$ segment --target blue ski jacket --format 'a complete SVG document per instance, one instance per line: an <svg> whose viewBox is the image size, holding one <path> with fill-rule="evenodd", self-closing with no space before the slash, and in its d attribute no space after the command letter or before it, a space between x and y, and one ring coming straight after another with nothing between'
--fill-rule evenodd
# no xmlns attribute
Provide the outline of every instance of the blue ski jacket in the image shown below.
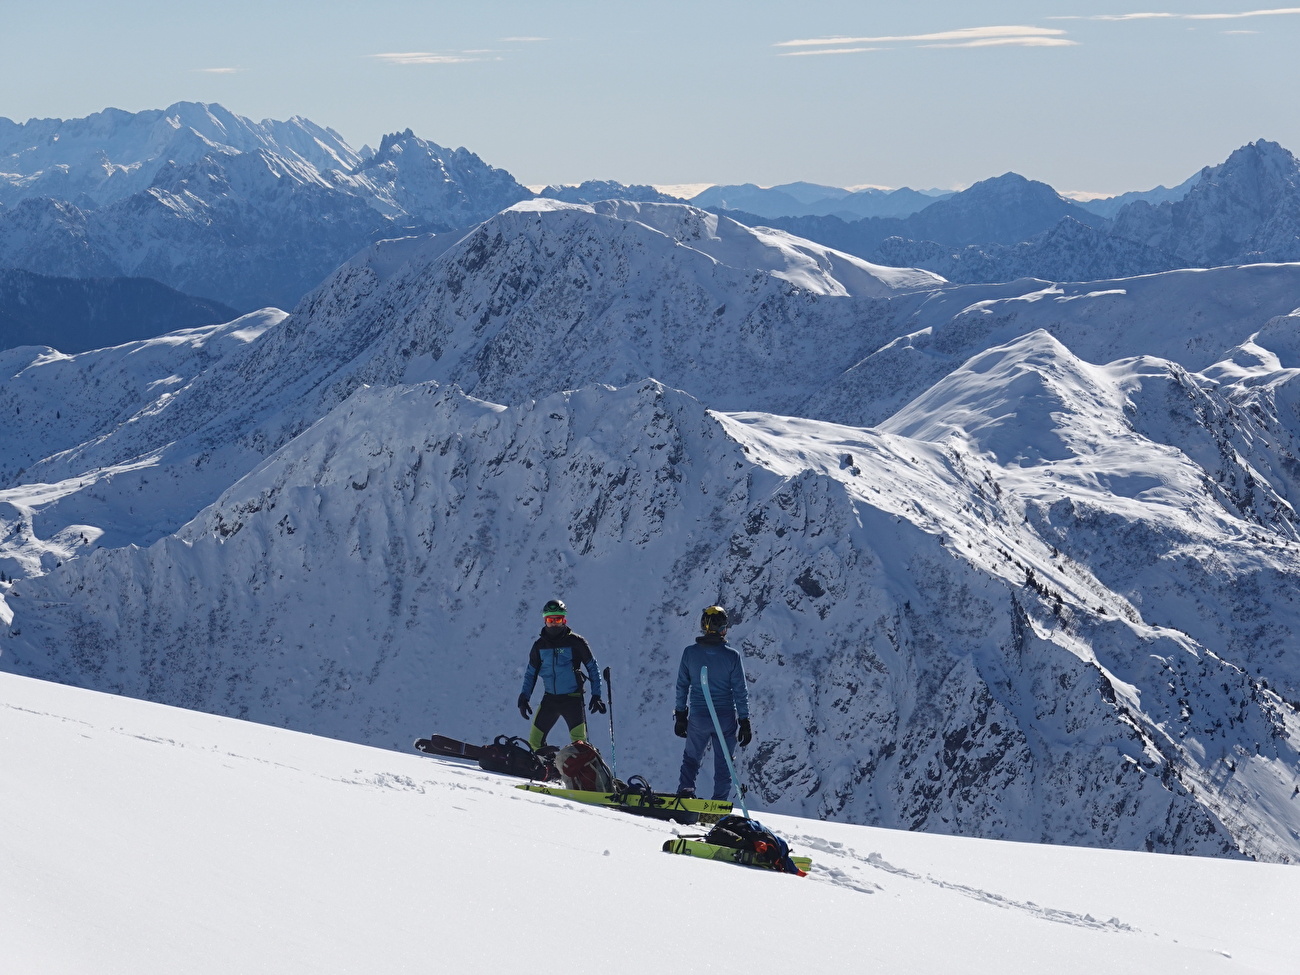
<svg viewBox="0 0 1300 975"><path fill-rule="evenodd" d="M529 699L540 676L546 693L563 695L581 693L582 689L578 668L584 667L591 686L591 697L600 697L602 689L598 665L585 638L565 627L559 634L552 635L544 628L530 649L529 660L524 676L520 695Z"/></svg>
<svg viewBox="0 0 1300 975"><path fill-rule="evenodd" d="M691 713L707 713L707 706L700 680L700 668L707 666L711 697L720 717L734 713L741 719L748 719L748 694L743 663L740 653L719 637L702 636L693 644L684 649L677 678L675 711L687 710L688 700Z"/></svg>

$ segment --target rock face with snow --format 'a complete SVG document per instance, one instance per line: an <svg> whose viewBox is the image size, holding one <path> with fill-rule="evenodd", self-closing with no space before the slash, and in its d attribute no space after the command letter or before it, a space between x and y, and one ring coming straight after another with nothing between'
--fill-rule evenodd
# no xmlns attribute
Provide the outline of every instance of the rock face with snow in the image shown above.
<svg viewBox="0 0 1300 975"><path fill-rule="evenodd" d="M916 241L894 236L885 240L874 253L874 259L889 265L925 267L954 282L969 283L992 283L1030 277L1053 281L1089 281L1154 273L1170 269L1178 264L1166 253L1079 222L1071 217L1064 217L1055 227L1015 244L973 244L957 249L931 241Z"/></svg>
<svg viewBox="0 0 1300 975"><path fill-rule="evenodd" d="M1231 268L1077 286L954 286L919 272L880 268L816 245L677 205L530 201L468 232L388 242L342 267L289 316L265 316L68 358L48 350L0 353L0 415L23 418L0 431L0 560L1 666L10 670L397 748L432 730L474 739L524 730L512 706L543 600L558 595L616 680L619 770L671 789L680 752L668 726L677 661L705 604L727 605L750 676L755 739L740 764L762 804L780 811L964 835L1292 861L1299 857L1300 668L1291 642L1300 559L1296 316L1300 266Z"/></svg>
<svg viewBox="0 0 1300 975"><path fill-rule="evenodd" d="M9 207L25 199L57 198L91 210L147 191L164 169L194 165L218 149L240 153L264 151L320 171L348 170L360 163L360 157L338 134L297 116L287 121L263 120L260 124L230 112L219 105L179 102L166 109L131 113L112 108L81 119L33 119L21 124L0 117L0 202Z"/></svg>
<svg viewBox="0 0 1300 975"><path fill-rule="evenodd" d="M515 181L507 172L487 165L475 154L465 149L449 150L417 137L408 129L401 133L384 137L378 151L353 171L373 193L375 198L388 204L395 213L418 221L427 229L442 231L471 226L514 203L531 197L532 193Z"/></svg>
<svg viewBox="0 0 1300 975"><path fill-rule="evenodd" d="M1116 215L1113 234L1171 253L1184 266L1212 266L1218 264L1300 260L1300 160L1278 144L1262 140L1236 150L1221 166L1205 168L1196 183L1182 200L1159 204L1133 203Z"/></svg>

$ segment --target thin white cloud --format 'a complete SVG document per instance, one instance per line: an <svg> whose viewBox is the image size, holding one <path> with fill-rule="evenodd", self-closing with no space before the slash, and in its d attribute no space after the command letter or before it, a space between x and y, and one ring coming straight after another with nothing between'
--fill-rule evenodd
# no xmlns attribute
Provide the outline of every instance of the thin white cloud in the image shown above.
<svg viewBox="0 0 1300 975"><path fill-rule="evenodd" d="M848 47L846 48L829 48L783 52L778 56L809 56L854 54L885 50L885 48L877 47Z"/></svg>
<svg viewBox="0 0 1300 975"><path fill-rule="evenodd" d="M997 46L1053 47L1076 46L1078 42L1065 38L1040 37L1036 38L988 38L959 42L924 44L918 46L928 48L967 48Z"/></svg>
<svg viewBox="0 0 1300 975"><path fill-rule="evenodd" d="M212 68L199 68L194 70L201 73L220 74L233 74L241 72L244 69L233 67L214 67Z"/></svg>
<svg viewBox="0 0 1300 975"><path fill-rule="evenodd" d="M782 52L783 56L813 53L857 53L868 50L881 50L875 47L858 47L862 45L895 44L928 47L1040 46L1068 46L1077 43L1063 36L1067 33L1062 29L1020 25L1007 25L969 28L921 34L862 37L837 36L822 38L798 39L780 42L773 46L780 48L808 48L812 50Z"/></svg>
<svg viewBox="0 0 1300 975"><path fill-rule="evenodd" d="M1265 16L1292 15L1300 14L1300 7L1295 8L1276 8L1234 13L1222 13L1192 14L1184 15L1186 19L1199 20L1232 19Z"/></svg>
<svg viewBox="0 0 1300 975"><path fill-rule="evenodd" d="M1273 16L1300 15L1300 7L1293 8L1276 8L1237 12L1188 14L1171 12L1146 12L1119 14L1057 16L1046 19L1060 20L1128 21L1150 19L1203 20L1221 20Z"/></svg>
<svg viewBox="0 0 1300 975"><path fill-rule="evenodd" d="M1144 13L1135 13L1111 15L1067 15L1051 16L1046 19L1052 20L1083 20L1106 21L1122 21L1152 19L1177 19L1180 15L1172 13L1142 12Z"/></svg>
<svg viewBox="0 0 1300 975"><path fill-rule="evenodd" d="M486 60L483 52L466 52L446 53L424 52L394 52L370 55L370 57L392 64L404 65L451 64L467 63Z"/></svg>

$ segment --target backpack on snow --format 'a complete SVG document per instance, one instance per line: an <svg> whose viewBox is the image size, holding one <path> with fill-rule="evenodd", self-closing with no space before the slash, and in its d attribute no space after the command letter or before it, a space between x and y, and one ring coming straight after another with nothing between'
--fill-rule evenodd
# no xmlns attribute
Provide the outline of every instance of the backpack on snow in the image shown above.
<svg viewBox="0 0 1300 975"><path fill-rule="evenodd" d="M502 736L498 736L492 744L486 746L478 764L485 770L542 781L547 781L556 778L555 767L533 751L524 738Z"/></svg>
<svg viewBox="0 0 1300 975"><path fill-rule="evenodd" d="M795 864L791 858L788 843L757 821L740 816L730 815L724 817L716 823L705 837L707 843L738 849L745 852L747 861L752 864L802 876L803 872Z"/></svg>
<svg viewBox="0 0 1300 975"><path fill-rule="evenodd" d="M615 790L616 784L613 774L595 747L583 740L577 740L559 749L555 756L555 767L566 789L611 793Z"/></svg>

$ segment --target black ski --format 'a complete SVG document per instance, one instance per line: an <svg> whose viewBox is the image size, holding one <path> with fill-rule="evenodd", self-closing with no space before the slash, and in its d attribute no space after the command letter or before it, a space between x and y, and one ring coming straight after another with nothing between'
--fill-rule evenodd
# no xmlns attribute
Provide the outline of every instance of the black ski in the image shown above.
<svg viewBox="0 0 1300 975"><path fill-rule="evenodd" d="M423 753L443 757L462 758L477 762L480 768L488 771L546 782L558 780L559 776L553 765L553 758L557 749L553 746L545 746L535 752L530 748L526 739L499 735L492 744L476 745L440 735L415 740L414 747Z"/></svg>
<svg viewBox="0 0 1300 975"><path fill-rule="evenodd" d="M431 735L430 737L417 739L414 743L415 749L428 754L464 758L476 761L482 758L485 753L486 746L480 745L475 745L442 735Z"/></svg>

